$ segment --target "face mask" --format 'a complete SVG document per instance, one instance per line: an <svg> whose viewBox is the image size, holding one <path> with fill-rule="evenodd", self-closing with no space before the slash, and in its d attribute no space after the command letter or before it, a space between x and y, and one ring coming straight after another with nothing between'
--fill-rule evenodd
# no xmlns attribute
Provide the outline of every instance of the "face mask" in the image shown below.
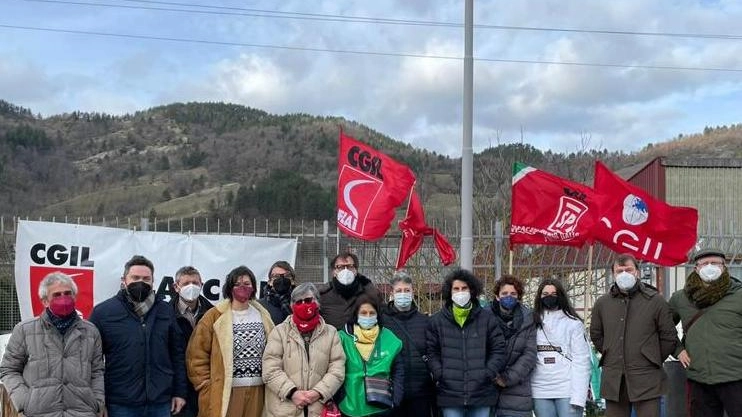
<svg viewBox="0 0 742 417"><path fill-rule="evenodd" d="M235 300L239 302L243 303L249 300L253 293L253 288L250 286L235 286L232 291L232 295Z"/></svg>
<svg viewBox="0 0 742 417"><path fill-rule="evenodd" d="M394 296L394 302L393 300L395 306L401 309L406 309L410 307L412 303L413 299L412 293L394 293L393 298Z"/></svg>
<svg viewBox="0 0 742 417"><path fill-rule="evenodd" d="M55 316L60 317L66 317L70 315L75 312L75 301L72 296L66 295L62 295L51 299L49 303L49 309Z"/></svg>
<svg viewBox="0 0 742 417"><path fill-rule="evenodd" d="M201 290L200 286L196 284L188 284L180 289L179 296L184 300L189 302L197 299L200 294Z"/></svg>
<svg viewBox="0 0 742 417"><path fill-rule="evenodd" d="M716 280L720 277L722 273L722 269L716 265L708 264L702 267L699 271L699 275L704 282L712 282Z"/></svg>
<svg viewBox="0 0 742 417"><path fill-rule="evenodd" d="M628 272L621 272L615 276L615 281L620 290L626 291L634 287L637 281L636 277L632 274Z"/></svg>
<svg viewBox="0 0 742 417"><path fill-rule="evenodd" d="M136 302L142 302L147 299L152 290L152 286L144 281L137 281L131 283L127 285L126 289L131 299Z"/></svg>
<svg viewBox="0 0 742 417"><path fill-rule="evenodd" d="M554 310L559 307L558 306L558 296L556 295L549 295L541 298L541 302L544 307L549 310Z"/></svg>
<svg viewBox="0 0 742 417"><path fill-rule="evenodd" d="M519 302L517 298L518 297L510 296L504 296L506 297L501 297L499 301L500 306L507 310L511 310L517 306Z"/></svg>
<svg viewBox="0 0 742 417"><path fill-rule="evenodd" d="M355 273L351 271L348 269L343 269L343 270L337 273L337 280L343 285L349 285L353 283L355 279Z"/></svg>
<svg viewBox="0 0 742 417"><path fill-rule="evenodd" d="M316 302L309 303L293 304L292 307L293 314L297 316L300 320L305 321L311 320L313 318L318 314L318 307Z"/></svg>
<svg viewBox="0 0 742 417"><path fill-rule="evenodd" d="M276 293L281 294L288 294L291 289L291 279L284 277L278 277L273 280L272 286Z"/></svg>
<svg viewBox="0 0 742 417"><path fill-rule="evenodd" d="M363 329L367 330L371 328L377 324L377 316L373 316L365 317L359 316L357 321L359 326Z"/></svg>
<svg viewBox="0 0 742 417"><path fill-rule="evenodd" d="M457 306L462 307L466 306L470 301L470 292L468 291L463 291L452 294L452 300Z"/></svg>

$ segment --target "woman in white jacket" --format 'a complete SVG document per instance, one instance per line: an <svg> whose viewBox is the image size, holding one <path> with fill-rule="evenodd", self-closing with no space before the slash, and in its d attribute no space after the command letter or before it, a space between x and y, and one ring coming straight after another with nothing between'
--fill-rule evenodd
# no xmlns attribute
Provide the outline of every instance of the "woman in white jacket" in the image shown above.
<svg viewBox="0 0 742 417"><path fill-rule="evenodd" d="M560 280L546 278L539 285L534 304L534 319L537 329L536 333L538 356L536 368L532 375L531 382L535 417L582 417L586 401L590 376L590 348L586 338L584 324L571 305Z"/></svg>

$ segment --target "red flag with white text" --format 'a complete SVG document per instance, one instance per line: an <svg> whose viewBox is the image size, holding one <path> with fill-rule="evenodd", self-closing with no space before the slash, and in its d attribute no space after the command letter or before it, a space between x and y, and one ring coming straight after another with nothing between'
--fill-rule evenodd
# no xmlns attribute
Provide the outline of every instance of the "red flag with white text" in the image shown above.
<svg viewBox="0 0 742 417"><path fill-rule="evenodd" d="M414 174L410 168L369 146L341 132L338 165L337 218L338 228L349 235L363 240L372 241L383 237L390 228L395 215L395 211L409 194L415 180Z"/></svg>
<svg viewBox="0 0 742 417"><path fill-rule="evenodd" d="M620 178L601 162L596 160L594 190L600 195L601 215L595 230L595 238L615 252L632 254L635 258L666 266L672 266L687 262L689 253L697 241L698 212L695 208L685 207L675 207L656 199L644 190Z"/></svg>
<svg viewBox="0 0 742 417"><path fill-rule="evenodd" d="M531 244L573 246L579 247L592 239L593 228L598 220L598 206L597 195L590 187L537 169L518 162L514 164L511 193L511 211L510 244Z"/></svg>
<svg viewBox="0 0 742 417"><path fill-rule="evenodd" d="M423 243L424 236L429 235L433 236L435 245L440 259L443 265L450 265L456 258L456 254L454 249L443 234L436 229L429 227L426 222L422 204L417 194L413 189L409 200L406 217L399 223L399 227L402 232L402 236L396 266L397 271L404 267L409 258L417 252Z"/></svg>

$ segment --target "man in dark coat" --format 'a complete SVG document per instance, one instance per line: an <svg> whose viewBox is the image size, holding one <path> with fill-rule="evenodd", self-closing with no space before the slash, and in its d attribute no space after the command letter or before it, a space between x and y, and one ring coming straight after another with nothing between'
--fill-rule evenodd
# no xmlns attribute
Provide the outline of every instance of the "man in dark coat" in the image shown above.
<svg viewBox="0 0 742 417"><path fill-rule="evenodd" d="M678 341L677 334L668 304L654 287L644 284L639 279L640 269L637 261L632 255L620 255L612 265L614 281L609 290L595 302L592 313L590 333L593 344L602 355L601 362L603 367L601 385L601 395L606 399L606 417L630 417L632 406L636 411L638 417L658 417L660 398L667 390L667 377L663 369L663 362L673 352Z"/></svg>
<svg viewBox="0 0 742 417"><path fill-rule="evenodd" d="M426 332L430 319L427 315L420 313L414 299L413 285L411 277L405 271L397 271L391 281L393 296L393 300L389 302L384 313L384 326L392 331L403 343L403 348L400 354L404 364L404 397L400 406L394 408L391 412L391 417L429 417L434 414L435 404L435 388L425 362L426 342Z"/></svg>
<svg viewBox="0 0 742 417"><path fill-rule="evenodd" d="M105 398L109 417L125 417L134 415L144 417L170 417L171 412L177 414L183 408L187 394L187 381L185 365L185 345L182 333L176 321L174 311L164 300L157 298L153 290L154 276L154 267L151 261L142 256L136 255L127 262L121 279L123 288L115 296L96 305L90 317L100 332L105 363Z"/></svg>
<svg viewBox="0 0 742 417"><path fill-rule="evenodd" d="M358 259L355 254L347 252L336 255L331 264L333 278L329 284L322 284L318 285L320 296L320 314L327 323L340 330L352 317L357 299L362 295L366 294L378 301L378 305L383 305L381 294L373 283L366 277L358 273Z"/></svg>
<svg viewBox="0 0 742 417"><path fill-rule="evenodd" d="M170 305L175 313L177 322L182 332L186 344L188 343L196 325L208 310L213 307L212 303L201 294L203 284L201 276L198 270L192 266L184 266L179 269L175 275L174 287L175 293L171 298ZM188 417L196 417L198 413L198 395L189 380L185 407L181 411L177 416Z"/></svg>

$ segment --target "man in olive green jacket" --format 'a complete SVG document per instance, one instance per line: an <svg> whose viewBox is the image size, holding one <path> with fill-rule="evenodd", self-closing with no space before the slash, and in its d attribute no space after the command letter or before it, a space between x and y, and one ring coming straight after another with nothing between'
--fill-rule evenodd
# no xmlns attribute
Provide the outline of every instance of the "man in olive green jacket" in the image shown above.
<svg viewBox="0 0 742 417"><path fill-rule="evenodd" d="M642 283L639 279L640 270L636 259L630 255L620 255L612 265L614 281L608 293L600 297L593 307L590 329L590 335L596 349L602 353L601 364L603 368L601 383L601 394L606 401L606 417L629 417L633 406L638 417L659 417L660 397L667 392L667 377L663 369L663 362L674 350L678 341L677 335L668 304L655 288Z"/></svg>
<svg viewBox="0 0 742 417"><path fill-rule="evenodd" d="M742 417L742 284L730 275L725 263L725 254L719 250L707 249L696 253L691 260L696 264L693 272L688 276L684 289L675 292L670 300L670 304L675 322L682 321L685 337L675 354L686 369L689 386L689 410L691 416L721 417L725 410L729 417Z"/></svg>

